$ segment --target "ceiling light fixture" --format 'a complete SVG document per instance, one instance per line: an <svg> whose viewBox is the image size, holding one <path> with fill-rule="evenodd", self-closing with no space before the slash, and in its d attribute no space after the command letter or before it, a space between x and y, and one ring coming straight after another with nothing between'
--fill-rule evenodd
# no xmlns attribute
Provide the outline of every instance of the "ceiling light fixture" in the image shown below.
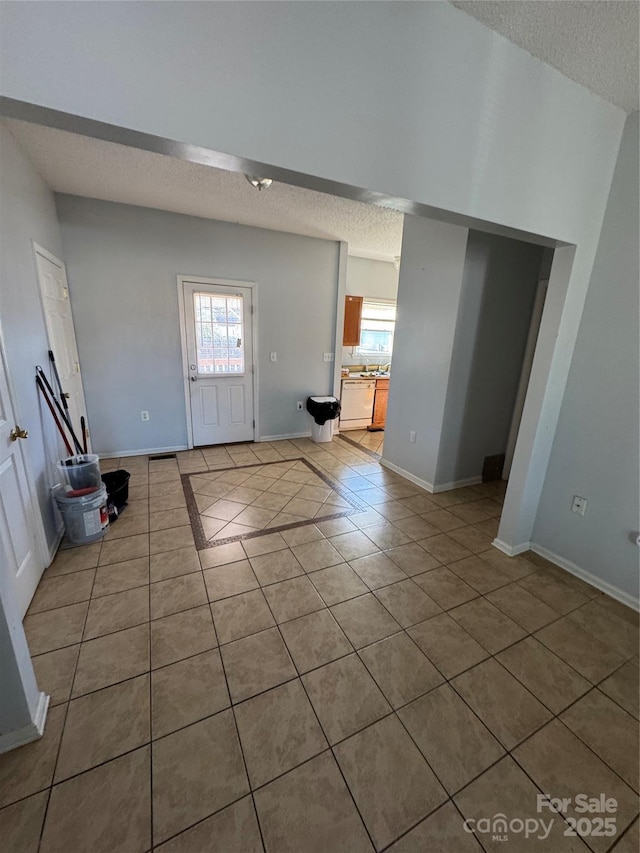
<svg viewBox="0 0 640 853"><path fill-rule="evenodd" d="M268 188L273 184L273 180L269 178L261 178L252 176L245 174L245 177L250 184L260 191L264 188Z"/></svg>

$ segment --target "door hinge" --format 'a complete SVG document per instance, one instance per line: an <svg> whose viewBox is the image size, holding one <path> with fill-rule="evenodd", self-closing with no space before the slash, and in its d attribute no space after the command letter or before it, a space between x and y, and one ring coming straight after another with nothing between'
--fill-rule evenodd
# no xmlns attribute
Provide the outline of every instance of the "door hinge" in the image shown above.
<svg viewBox="0 0 640 853"><path fill-rule="evenodd" d="M255 420L253 420L252 423L252 427L255 428Z"/></svg>

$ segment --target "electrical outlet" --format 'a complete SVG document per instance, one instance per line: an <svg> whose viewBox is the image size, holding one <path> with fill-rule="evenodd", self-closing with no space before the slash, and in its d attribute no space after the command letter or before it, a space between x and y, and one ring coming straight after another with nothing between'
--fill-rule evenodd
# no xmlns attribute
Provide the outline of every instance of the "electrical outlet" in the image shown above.
<svg viewBox="0 0 640 853"><path fill-rule="evenodd" d="M572 512L576 513L582 516L584 516L586 512L587 504L587 499L576 495L574 495L571 507Z"/></svg>
<svg viewBox="0 0 640 853"><path fill-rule="evenodd" d="M271 352L270 355L270 361L273 362L277 362L277 352Z"/></svg>
<svg viewBox="0 0 640 853"><path fill-rule="evenodd" d="M303 405L303 401L298 401L296 405L298 411L303 411L304 407Z"/></svg>
<svg viewBox="0 0 640 853"><path fill-rule="evenodd" d="M326 362L332 362L334 359L334 354L331 352L325 352L323 355L323 361Z"/></svg>
<svg viewBox="0 0 640 853"><path fill-rule="evenodd" d="M409 436L409 441L412 443L416 443L416 431L412 430L411 429Z"/></svg>
<svg viewBox="0 0 640 853"><path fill-rule="evenodd" d="M149 412L147 411L141 411L141 420L144 421L149 421L150 419Z"/></svg>

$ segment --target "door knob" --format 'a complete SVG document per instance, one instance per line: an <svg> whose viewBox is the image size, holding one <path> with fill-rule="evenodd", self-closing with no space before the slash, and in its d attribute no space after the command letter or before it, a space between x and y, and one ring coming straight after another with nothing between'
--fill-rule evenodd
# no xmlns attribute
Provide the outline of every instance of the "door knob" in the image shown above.
<svg viewBox="0 0 640 853"><path fill-rule="evenodd" d="M190 379L192 382L196 382L198 377L196 376L191 376Z"/></svg>
<svg viewBox="0 0 640 853"><path fill-rule="evenodd" d="M15 441L18 439L28 439L28 431L19 427L17 424L10 432L10 440Z"/></svg>

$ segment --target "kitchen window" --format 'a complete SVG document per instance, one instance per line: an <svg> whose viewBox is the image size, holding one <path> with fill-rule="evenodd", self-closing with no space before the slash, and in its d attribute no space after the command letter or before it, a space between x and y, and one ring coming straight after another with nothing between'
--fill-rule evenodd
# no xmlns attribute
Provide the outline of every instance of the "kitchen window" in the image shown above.
<svg viewBox="0 0 640 853"><path fill-rule="evenodd" d="M396 304L391 302L373 301L364 300L362 308L360 343L353 351L359 355L366 356L386 357L390 358L392 354L396 315Z"/></svg>

